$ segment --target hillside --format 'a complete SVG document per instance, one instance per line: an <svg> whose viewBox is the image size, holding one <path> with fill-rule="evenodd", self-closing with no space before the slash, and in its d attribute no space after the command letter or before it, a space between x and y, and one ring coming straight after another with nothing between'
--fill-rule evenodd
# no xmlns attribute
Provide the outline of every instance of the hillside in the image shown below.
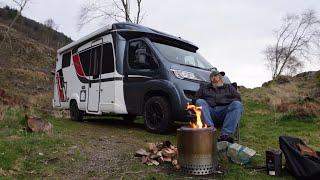
<svg viewBox="0 0 320 180"><path fill-rule="evenodd" d="M13 105L21 105L27 107L34 107L43 110L51 109L51 105L53 82L54 77L51 72L54 71L57 45L60 47L72 41L72 40L61 33L53 30L39 23L24 17L20 17L11 31L11 48L7 40L0 52L0 99L4 104ZM10 22L16 12L8 8L0 9L0 39L2 40ZM48 42L48 37L51 38Z"/></svg>
<svg viewBox="0 0 320 180"><path fill-rule="evenodd" d="M57 49L73 41L72 40L72 39L60 32L58 32L48 27L47 27L40 23L28 18L21 16L20 16L14 25L15 26L12 27L25 36L30 38L38 42L46 45L53 48ZM8 26L12 21L16 15L18 10L12 9L11 8L7 6L3 8L0 8L0 23L1 23Z"/></svg>
<svg viewBox="0 0 320 180"><path fill-rule="evenodd" d="M298 118L309 118L320 117L320 71L312 71L298 74L292 77L290 76L282 76L275 80L264 83L261 87L253 89L242 89L241 91L243 96L245 100L252 100L260 103L269 105L275 112L287 116Z"/></svg>

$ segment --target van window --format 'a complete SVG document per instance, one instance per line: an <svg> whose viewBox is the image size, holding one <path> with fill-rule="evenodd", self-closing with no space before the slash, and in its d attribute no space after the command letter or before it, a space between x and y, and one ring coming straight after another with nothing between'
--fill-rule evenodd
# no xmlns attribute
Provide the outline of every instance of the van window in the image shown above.
<svg viewBox="0 0 320 180"><path fill-rule="evenodd" d="M103 52L102 69L102 74L113 72L114 72L114 57L112 43L107 43L103 45Z"/></svg>
<svg viewBox="0 0 320 180"><path fill-rule="evenodd" d="M153 42L153 43L163 56L165 56L168 61L179 64L184 65L186 65L208 70L212 68L214 67L209 63L208 63L206 59L202 57L199 53L190 51L169 45L155 42Z"/></svg>
<svg viewBox="0 0 320 180"><path fill-rule="evenodd" d="M71 52L70 52L63 54L62 61L62 68L69 67L70 66L71 56Z"/></svg>
<svg viewBox="0 0 320 180"><path fill-rule="evenodd" d="M79 54L80 58L80 61L83 69L86 76L89 76L90 59L90 49L85 51L84 51Z"/></svg>
<svg viewBox="0 0 320 180"><path fill-rule="evenodd" d="M93 79L95 79L99 77L101 71L100 67L101 69L101 64L102 46L98 46L94 48L93 48L91 52L91 56L90 71L89 76L93 76Z"/></svg>
<svg viewBox="0 0 320 180"><path fill-rule="evenodd" d="M134 41L129 44L129 48L128 57L129 66L134 69L153 69L157 68L157 63L156 63L153 55L150 48L148 46L144 41L138 40L140 41Z"/></svg>

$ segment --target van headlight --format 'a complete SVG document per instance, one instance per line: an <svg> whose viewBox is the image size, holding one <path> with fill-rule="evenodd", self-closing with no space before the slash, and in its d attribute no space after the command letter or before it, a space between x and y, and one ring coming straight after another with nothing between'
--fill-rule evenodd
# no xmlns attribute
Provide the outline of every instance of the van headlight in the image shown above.
<svg viewBox="0 0 320 180"><path fill-rule="evenodd" d="M178 79L186 79L200 81L204 81L200 76L192 72L184 71L182 70L170 69L173 73Z"/></svg>

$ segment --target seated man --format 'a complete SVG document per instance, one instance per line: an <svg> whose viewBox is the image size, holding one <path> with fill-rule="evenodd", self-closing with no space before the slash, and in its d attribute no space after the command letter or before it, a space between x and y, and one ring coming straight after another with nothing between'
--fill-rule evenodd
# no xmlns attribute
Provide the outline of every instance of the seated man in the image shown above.
<svg viewBox="0 0 320 180"><path fill-rule="evenodd" d="M215 124L222 124L221 135L219 139L221 141L226 141L233 142L233 138L230 136L234 133L238 123L239 123L241 114L243 110L243 106L241 102L241 98L238 92L231 84L227 84L223 83L222 77L219 72L215 70L211 72L210 77L211 83L201 86L195 95L195 99L192 101L198 106L202 106L202 118L208 126L215 126Z"/></svg>

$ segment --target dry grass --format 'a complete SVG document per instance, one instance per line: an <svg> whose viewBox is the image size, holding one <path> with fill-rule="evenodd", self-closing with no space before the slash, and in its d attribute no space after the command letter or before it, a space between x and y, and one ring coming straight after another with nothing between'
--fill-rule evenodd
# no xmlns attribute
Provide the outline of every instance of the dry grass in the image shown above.
<svg viewBox="0 0 320 180"><path fill-rule="evenodd" d="M299 117L320 117L320 71L316 72L309 72L300 74L294 77L287 77L285 81L280 81L280 83L276 81L268 82L264 87L252 89L243 90L242 93L245 98L262 103L267 104L276 112L287 113Z"/></svg>
<svg viewBox="0 0 320 180"><path fill-rule="evenodd" d="M41 109L45 107L51 107L51 102L53 78L50 72L54 69L55 61L55 50L28 37L12 28L11 37L11 47L8 41L0 52L0 90L5 92L4 97L0 97L0 102L6 103L4 104L29 106ZM0 23L0 39L2 39L6 26Z"/></svg>

